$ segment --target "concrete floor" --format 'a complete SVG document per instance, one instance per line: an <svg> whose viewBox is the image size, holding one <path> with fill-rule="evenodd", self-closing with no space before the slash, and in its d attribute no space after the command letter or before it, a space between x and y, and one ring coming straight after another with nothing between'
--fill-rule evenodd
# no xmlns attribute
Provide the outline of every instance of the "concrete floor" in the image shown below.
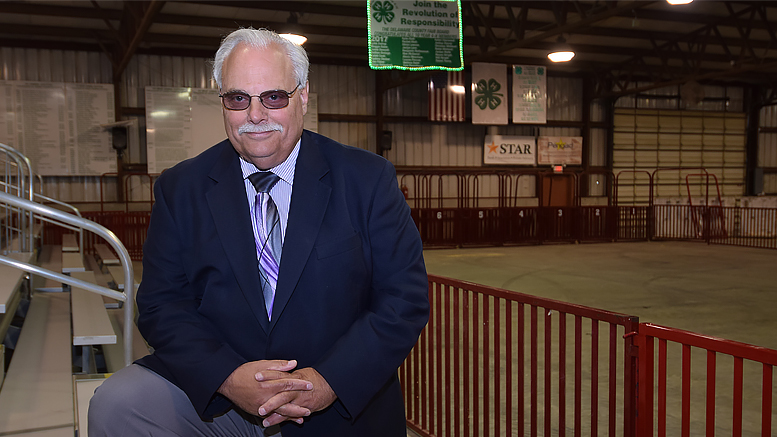
<svg viewBox="0 0 777 437"><path fill-rule="evenodd" d="M685 242L639 242L604 244L574 244L466 249L437 249L424 251L428 273L596 308L638 316L642 321L771 348L777 350L777 251Z"/></svg>

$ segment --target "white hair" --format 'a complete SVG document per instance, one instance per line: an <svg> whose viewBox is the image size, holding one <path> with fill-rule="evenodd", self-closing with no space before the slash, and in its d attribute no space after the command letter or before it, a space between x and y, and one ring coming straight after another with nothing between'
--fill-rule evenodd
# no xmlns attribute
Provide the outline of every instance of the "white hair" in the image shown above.
<svg viewBox="0 0 777 437"><path fill-rule="evenodd" d="M242 28L234 31L225 37L216 53L213 63L213 76L220 90L222 86L222 68L224 62L235 47L240 44L243 43L251 47L262 49L274 45L284 50L292 64L295 78L302 87L307 83L308 78L309 62L307 54L304 48L280 36L271 30L265 29Z"/></svg>

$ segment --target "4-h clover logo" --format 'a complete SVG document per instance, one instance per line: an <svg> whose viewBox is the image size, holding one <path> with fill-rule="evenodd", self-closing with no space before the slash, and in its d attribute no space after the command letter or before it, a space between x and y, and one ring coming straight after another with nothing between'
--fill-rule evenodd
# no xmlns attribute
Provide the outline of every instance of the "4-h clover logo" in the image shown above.
<svg viewBox="0 0 777 437"><path fill-rule="evenodd" d="M501 98L504 94L496 92L501 89L501 83L492 78L487 81L483 78L477 82L475 91L478 95L475 99L475 103L481 110L485 110L487 106L492 110L496 109L502 102Z"/></svg>
<svg viewBox="0 0 777 437"><path fill-rule="evenodd" d="M387 1L376 1L371 5L374 11L373 16L376 21L380 22L385 19L385 23L389 23L394 20L395 15L393 11L394 6L391 2L386 0Z"/></svg>

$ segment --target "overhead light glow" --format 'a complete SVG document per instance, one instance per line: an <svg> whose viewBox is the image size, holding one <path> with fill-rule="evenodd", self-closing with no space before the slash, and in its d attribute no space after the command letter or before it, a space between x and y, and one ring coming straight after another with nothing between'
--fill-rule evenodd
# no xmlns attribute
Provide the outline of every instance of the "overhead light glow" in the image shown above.
<svg viewBox="0 0 777 437"><path fill-rule="evenodd" d="M668 3L671 5L683 5L691 3L694 0L667 0L667 4Z"/></svg>
<svg viewBox="0 0 777 437"><path fill-rule="evenodd" d="M548 54L548 58L553 62L567 62L571 60L575 55L575 51L556 51Z"/></svg>
<svg viewBox="0 0 777 437"><path fill-rule="evenodd" d="M306 37L301 35L289 33L283 33L285 34L280 34L278 35L298 45L302 45L307 41Z"/></svg>
<svg viewBox="0 0 777 437"><path fill-rule="evenodd" d="M460 94L464 94L465 92L465 87L461 85L452 85L448 88L454 93Z"/></svg>

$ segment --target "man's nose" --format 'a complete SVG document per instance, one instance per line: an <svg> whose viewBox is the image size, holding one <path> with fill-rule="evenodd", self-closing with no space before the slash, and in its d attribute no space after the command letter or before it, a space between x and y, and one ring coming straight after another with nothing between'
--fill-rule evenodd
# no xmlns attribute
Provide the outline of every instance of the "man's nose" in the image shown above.
<svg viewBox="0 0 777 437"><path fill-rule="evenodd" d="M247 109L249 121L253 123L259 123L267 118L267 108L265 108L258 97L252 97L250 103L249 107Z"/></svg>

